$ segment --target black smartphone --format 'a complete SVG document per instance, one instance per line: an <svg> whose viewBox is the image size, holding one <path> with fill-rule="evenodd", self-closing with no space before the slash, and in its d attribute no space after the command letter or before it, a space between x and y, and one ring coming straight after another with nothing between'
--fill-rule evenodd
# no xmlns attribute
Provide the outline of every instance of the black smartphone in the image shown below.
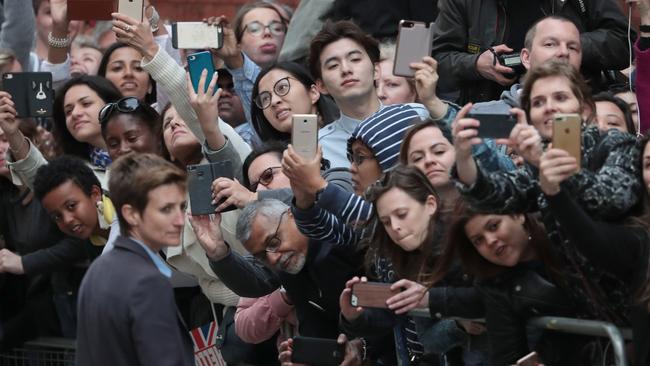
<svg viewBox="0 0 650 366"><path fill-rule="evenodd" d="M478 136L482 138L508 138L512 130L515 126L517 122L516 118L512 114L492 113L469 113L466 117L479 120L480 124L478 130Z"/></svg>
<svg viewBox="0 0 650 366"><path fill-rule="evenodd" d="M345 349L343 344L338 344L336 340L332 339L305 337L301 336L297 336L293 338L292 362L318 366L333 366L338 365L344 360Z"/></svg>
<svg viewBox="0 0 650 366"><path fill-rule="evenodd" d="M196 165L188 165L186 169L188 173L188 190L190 197L190 206L192 215L199 215L214 214L216 208L226 199L223 199L215 205L211 204L212 198L212 182L216 179L222 177L233 179L233 169L231 161L227 161ZM234 210L238 207L231 205L220 212L225 212Z"/></svg>
<svg viewBox="0 0 650 366"><path fill-rule="evenodd" d="M47 117L52 116L54 93L52 86L52 75L48 72L20 72L16 73L4 73L2 79L2 89L10 94L15 105L18 118L33 117Z"/></svg>

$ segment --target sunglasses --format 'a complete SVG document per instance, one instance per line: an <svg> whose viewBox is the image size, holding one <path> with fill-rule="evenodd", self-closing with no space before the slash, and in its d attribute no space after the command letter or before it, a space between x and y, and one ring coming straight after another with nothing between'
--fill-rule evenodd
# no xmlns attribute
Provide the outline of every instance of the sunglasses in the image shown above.
<svg viewBox="0 0 650 366"><path fill-rule="evenodd" d="M249 187L249 188L251 192L256 192L259 184L261 184L266 187L273 181L275 174L274 172L281 168L281 166L273 166L275 167L270 167L264 170L257 181L253 182Z"/></svg>
<svg viewBox="0 0 650 366"><path fill-rule="evenodd" d="M124 97L116 102L108 103L100 110L99 115L99 120L100 124L106 123L114 112L117 111L124 113L133 113L141 106L140 102L137 98L133 97Z"/></svg>

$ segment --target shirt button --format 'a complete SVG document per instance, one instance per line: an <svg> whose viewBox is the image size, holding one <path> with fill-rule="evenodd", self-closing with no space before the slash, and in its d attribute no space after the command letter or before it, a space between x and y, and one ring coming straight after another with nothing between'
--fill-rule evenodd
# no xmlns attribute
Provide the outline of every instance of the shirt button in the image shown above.
<svg viewBox="0 0 650 366"><path fill-rule="evenodd" d="M439 312L438 311L435 315L436 318L440 319L442 318L442 314Z"/></svg>
<svg viewBox="0 0 650 366"><path fill-rule="evenodd" d="M518 284L515 288L516 293L517 292L520 292L522 289L523 288L519 285Z"/></svg>

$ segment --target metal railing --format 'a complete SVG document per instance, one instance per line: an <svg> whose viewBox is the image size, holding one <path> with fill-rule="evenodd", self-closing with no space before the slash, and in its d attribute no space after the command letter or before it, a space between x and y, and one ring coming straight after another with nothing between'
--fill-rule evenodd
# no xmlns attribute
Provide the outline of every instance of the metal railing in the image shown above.
<svg viewBox="0 0 650 366"><path fill-rule="evenodd" d="M601 321L559 317L546 316L529 319L528 324L532 326L549 330L582 335L605 337L610 339L613 349L615 360L617 366L628 366L624 346L625 340L632 340L632 331L626 328L620 329L612 323ZM431 317L428 309L414 309L409 312L409 315L419 317Z"/></svg>

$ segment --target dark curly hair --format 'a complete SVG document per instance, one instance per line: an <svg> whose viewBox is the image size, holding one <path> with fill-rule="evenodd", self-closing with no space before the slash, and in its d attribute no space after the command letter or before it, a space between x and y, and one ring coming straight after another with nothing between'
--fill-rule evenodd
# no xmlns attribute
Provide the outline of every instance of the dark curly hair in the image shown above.
<svg viewBox="0 0 650 366"><path fill-rule="evenodd" d="M75 184L89 197L92 192L93 186L101 187L99 180L93 172L82 159L67 155L63 155L54 159L47 164L40 167L37 171L34 183L34 194L40 201L47 194L67 181L71 181Z"/></svg>

